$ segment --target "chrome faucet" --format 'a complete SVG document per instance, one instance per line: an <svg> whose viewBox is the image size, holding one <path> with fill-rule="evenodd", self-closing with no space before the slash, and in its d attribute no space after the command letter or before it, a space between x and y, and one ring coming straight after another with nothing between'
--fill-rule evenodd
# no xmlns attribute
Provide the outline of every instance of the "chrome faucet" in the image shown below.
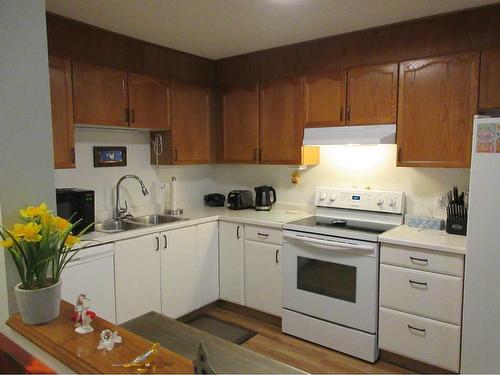
<svg viewBox="0 0 500 375"><path fill-rule="evenodd" d="M135 175L125 175L119 179L116 188L116 196L115 215L115 219L121 219L132 218L132 214L128 213L128 205L126 200L125 202L125 206L123 209L120 204L120 185L124 180L129 178L137 180L140 184L143 195L145 196L149 194L149 192L144 183L142 179Z"/></svg>

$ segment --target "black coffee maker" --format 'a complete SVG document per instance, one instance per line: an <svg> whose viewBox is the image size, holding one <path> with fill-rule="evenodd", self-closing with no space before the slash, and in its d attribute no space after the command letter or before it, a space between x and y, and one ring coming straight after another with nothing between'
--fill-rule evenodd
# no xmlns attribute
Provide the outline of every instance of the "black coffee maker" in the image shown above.
<svg viewBox="0 0 500 375"><path fill-rule="evenodd" d="M256 193L255 204L255 210L260 211L269 211L274 203L276 202L276 192L274 188L268 185L259 186L254 188ZM271 192L272 194L272 200L271 197Z"/></svg>

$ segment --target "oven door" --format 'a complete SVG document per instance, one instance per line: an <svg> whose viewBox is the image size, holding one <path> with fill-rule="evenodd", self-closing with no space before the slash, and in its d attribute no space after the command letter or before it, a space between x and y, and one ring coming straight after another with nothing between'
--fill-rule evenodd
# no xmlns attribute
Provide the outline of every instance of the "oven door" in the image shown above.
<svg viewBox="0 0 500 375"><path fill-rule="evenodd" d="M378 243L368 242L285 230L283 248L283 307L307 315L370 333L376 333L377 327L378 281Z"/></svg>

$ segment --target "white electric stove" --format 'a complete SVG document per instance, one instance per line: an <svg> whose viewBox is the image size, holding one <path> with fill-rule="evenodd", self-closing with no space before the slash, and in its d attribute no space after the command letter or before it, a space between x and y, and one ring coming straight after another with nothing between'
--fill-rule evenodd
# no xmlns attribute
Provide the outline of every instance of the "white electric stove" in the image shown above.
<svg viewBox="0 0 500 375"><path fill-rule="evenodd" d="M315 201L317 215L287 223L283 227L283 305L282 328L283 332L335 349L371 362L377 361L378 356L377 334L378 316L378 287L379 251L378 234L403 223L405 200L403 192L320 187L316 189Z"/></svg>

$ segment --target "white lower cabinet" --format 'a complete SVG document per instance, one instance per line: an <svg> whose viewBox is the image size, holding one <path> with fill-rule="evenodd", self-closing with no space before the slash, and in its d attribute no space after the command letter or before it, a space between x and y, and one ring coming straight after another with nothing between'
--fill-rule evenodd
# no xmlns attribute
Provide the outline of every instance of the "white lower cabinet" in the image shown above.
<svg viewBox="0 0 500 375"><path fill-rule="evenodd" d="M196 250L196 228L192 226L160 233L163 243L161 261L161 275L162 313L167 316L174 319L193 311L197 308L197 273Z"/></svg>
<svg viewBox="0 0 500 375"><path fill-rule="evenodd" d="M220 299L242 305L244 305L244 228L243 224L221 221L219 224L219 231L220 283Z"/></svg>
<svg viewBox="0 0 500 375"><path fill-rule="evenodd" d="M277 316L281 316L282 301L281 300L281 260L282 245L264 243L247 240L245 242L244 260L245 268L244 274L245 276L244 291L245 306Z"/></svg>
<svg viewBox="0 0 500 375"><path fill-rule="evenodd" d="M198 308L219 300L219 241L218 222L214 221L196 226L196 251L197 273L197 306Z"/></svg>
<svg viewBox="0 0 500 375"><path fill-rule="evenodd" d="M161 312L160 260L160 240L158 234L153 234L115 242L115 277L116 299L116 307L117 325L151 311Z"/></svg>

